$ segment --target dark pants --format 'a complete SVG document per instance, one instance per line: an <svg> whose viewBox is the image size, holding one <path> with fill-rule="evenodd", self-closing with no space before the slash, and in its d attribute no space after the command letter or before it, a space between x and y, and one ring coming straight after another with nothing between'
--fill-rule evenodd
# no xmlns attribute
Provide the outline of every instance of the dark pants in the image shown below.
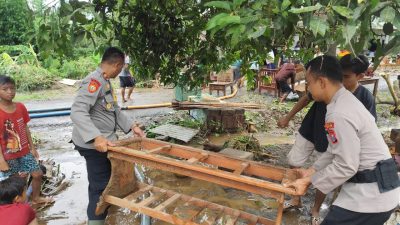
<svg viewBox="0 0 400 225"><path fill-rule="evenodd" d="M88 188L89 202L87 209L87 215L89 220L104 220L107 215L107 211L100 215L99 216L95 215L95 211L98 200L107 185L111 175L111 164L108 158L106 153L99 152L93 149L86 149L76 146L75 149L79 151L80 155L84 157L86 161L87 172L88 176L89 186Z"/></svg>
<svg viewBox="0 0 400 225"><path fill-rule="evenodd" d="M277 80L278 87L279 87L282 93L288 93L292 91L292 90L287 82L287 80Z"/></svg>
<svg viewBox="0 0 400 225"><path fill-rule="evenodd" d="M329 213L327 215L321 224L322 225L382 225L389 219L391 214L394 210L394 209L387 212L375 213L362 213L350 211L337 206L331 206Z"/></svg>

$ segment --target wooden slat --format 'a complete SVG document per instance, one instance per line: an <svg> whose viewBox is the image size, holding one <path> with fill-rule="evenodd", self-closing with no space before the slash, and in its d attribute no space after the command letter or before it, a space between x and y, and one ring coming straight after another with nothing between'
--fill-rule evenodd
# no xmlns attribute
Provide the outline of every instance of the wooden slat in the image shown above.
<svg viewBox="0 0 400 225"><path fill-rule="evenodd" d="M152 189L152 186L147 186L142 188L137 191L130 194L123 198L126 200L131 201L132 201L136 199L140 196L144 194Z"/></svg>
<svg viewBox="0 0 400 225"><path fill-rule="evenodd" d="M181 196L181 194L174 194L174 195L156 207L154 209L158 211L162 211L170 205L176 202Z"/></svg>
<svg viewBox="0 0 400 225"><path fill-rule="evenodd" d="M158 193L151 196L145 199L138 203L139 208L140 207L145 206L147 206L161 198L161 197L165 195L165 190L164 193Z"/></svg>
<svg viewBox="0 0 400 225"><path fill-rule="evenodd" d="M202 154L198 157L193 157L187 160L188 163L191 164L195 163L199 161L202 161L208 158L209 156L209 154L205 153L200 153Z"/></svg>
<svg viewBox="0 0 400 225"><path fill-rule="evenodd" d="M153 154L161 152L166 150L170 150L172 147L171 145L168 145L164 146L158 147L150 150L144 151L149 154Z"/></svg>
<svg viewBox="0 0 400 225"><path fill-rule="evenodd" d="M250 164L247 162L243 162L240 167L241 168L239 168L233 172L235 173L233 174L240 175L241 175L245 169L249 167Z"/></svg>

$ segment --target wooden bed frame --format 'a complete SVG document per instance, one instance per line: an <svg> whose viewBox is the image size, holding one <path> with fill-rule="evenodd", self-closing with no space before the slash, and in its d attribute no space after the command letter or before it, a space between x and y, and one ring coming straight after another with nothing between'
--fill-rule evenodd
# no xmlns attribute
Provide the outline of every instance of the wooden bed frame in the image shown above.
<svg viewBox="0 0 400 225"><path fill-rule="evenodd" d="M294 190L283 186L282 181L286 179L294 179L295 175L289 170L260 163L236 158L198 149L145 138L132 138L119 141L117 147L109 147L108 156L111 162L112 168L111 178L97 205L96 214L102 214L111 204L145 214L151 217L174 224L212 224L223 216L225 224L234 224L238 221L245 221L249 224L257 224L276 225L281 224L282 218L284 198L285 194L294 195ZM227 207L168 190L137 182L132 163L136 163L162 170L171 172L245 191L276 199L278 203L276 219L269 219ZM183 201L185 205L195 206L200 210L193 210L182 218L167 212L167 207L173 207L177 201ZM196 222L194 218L206 209L218 212L214 217L209 217L206 221Z"/></svg>

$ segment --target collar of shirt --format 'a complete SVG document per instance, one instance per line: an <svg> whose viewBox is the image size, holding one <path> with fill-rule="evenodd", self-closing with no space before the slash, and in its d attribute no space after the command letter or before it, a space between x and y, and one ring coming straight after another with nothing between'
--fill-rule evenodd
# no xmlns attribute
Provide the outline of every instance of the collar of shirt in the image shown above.
<svg viewBox="0 0 400 225"><path fill-rule="evenodd" d="M334 95L331 100L329 104L327 106L327 110L330 111L329 108L333 107L333 104L334 106L337 100L338 100L340 96L346 93L348 91L344 88L346 87L341 87Z"/></svg>

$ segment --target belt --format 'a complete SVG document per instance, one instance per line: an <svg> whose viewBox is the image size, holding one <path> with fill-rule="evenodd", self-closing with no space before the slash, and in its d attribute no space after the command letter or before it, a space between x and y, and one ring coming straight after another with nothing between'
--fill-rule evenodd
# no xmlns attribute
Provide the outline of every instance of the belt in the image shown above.
<svg viewBox="0 0 400 225"><path fill-rule="evenodd" d="M366 170L357 172L354 176L350 178L347 182L358 183L371 183L376 182L378 181L376 176L375 169L373 170Z"/></svg>

